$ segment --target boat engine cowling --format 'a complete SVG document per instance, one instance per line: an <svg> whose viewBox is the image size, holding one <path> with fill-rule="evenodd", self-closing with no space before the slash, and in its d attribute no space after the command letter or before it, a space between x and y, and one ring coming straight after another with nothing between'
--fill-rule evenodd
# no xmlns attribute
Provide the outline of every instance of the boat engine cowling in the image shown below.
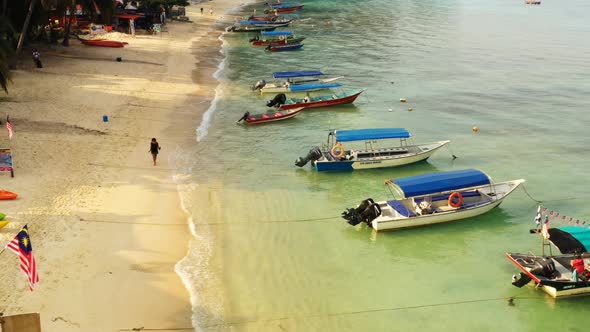
<svg viewBox="0 0 590 332"><path fill-rule="evenodd" d="M322 153L319 147L315 146L317 147L312 148L305 157L300 157L295 161L295 165L301 167L305 166L309 161L315 161L321 158L322 157Z"/></svg>
<svg viewBox="0 0 590 332"><path fill-rule="evenodd" d="M381 213L381 208L370 197L362 202L358 207L354 209L350 208L343 212L342 216L350 225L355 226L362 222L366 222L370 227L371 221L378 217Z"/></svg>
<svg viewBox="0 0 590 332"><path fill-rule="evenodd" d="M259 81L255 83L252 87L253 92L254 91L262 89L266 84L266 81L264 80L259 80Z"/></svg>
<svg viewBox="0 0 590 332"><path fill-rule="evenodd" d="M540 275L550 279L555 278L555 277L558 273L555 266L554 262L551 259L547 258L542 258L544 259L537 260L534 265L530 270L531 273L536 275Z"/></svg>
<svg viewBox="0 0 590 332"><path fill-rule="evenodd" d="M279 93L281 94L277 94L273 99L268 101L266 105L268 107L277 107L277 108L284 104L286 100L287 99L285 94L283 93Z"/></svg>

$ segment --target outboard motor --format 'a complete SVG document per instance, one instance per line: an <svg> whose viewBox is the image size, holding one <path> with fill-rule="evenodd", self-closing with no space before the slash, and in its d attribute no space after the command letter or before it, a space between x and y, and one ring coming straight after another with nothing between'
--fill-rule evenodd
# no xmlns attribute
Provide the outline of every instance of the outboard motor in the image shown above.
<svg viewBox="0 0 590 332"><path fill-rule="evenodd" d="M252 86L252 90L254 91L262 89L266 84L266 82L265 80L261 80L257 82Z"/></svg>
<svg viewBox="0 0 590 332"><path fill-rule="evenodd" d="M515 276L517 275L513 275L513 280L512 284L517 287L520 288L527 284L532 280L529 276L522 272L521 271L519 277Z"/></svg>
<svg viewBox="0 0 590 332"><path fill-rule="evenodd" d="M268 101L266 105L268 107L277 107L277 108L284 104L286 100L287 99L285 94L283 93L279 93L281 94L277 94L273 99Z"/></svg>
<svg viewBox="0 0 590 332"><path fill-rule="evenodd" d="M315 161L321 158L322 157L322 153L319 147L316 146L309 151L307 156L303 157L299 157L295 162L295 166L301 167L305 166L309 161Z"/></svg>
<svg viewBox="0 0 590 332"><path fill-rule="evenodd" d="M244 115L235 123L238 123L246 119L250 116L250 113L249 112L245 112Z"/></svg>
<svg viewBox="0 0 590 332"><path fill-rule="evenodd" d="M533 274L540 275L550 279L555 278L558 272L557 271L554 263L551 259L547 258L542 258L544 259L536 260L534 266L529 270Z"/></svg>
<svg viewBox="0 0 590 332"><path fill-rule="evenodd" d="M361 222L365 222L370 226L370 222L381 214L381 208L370 197L361 203L356 209L348 209L342 213L342 217L347 220L350 225L355 226Z"/></svg>

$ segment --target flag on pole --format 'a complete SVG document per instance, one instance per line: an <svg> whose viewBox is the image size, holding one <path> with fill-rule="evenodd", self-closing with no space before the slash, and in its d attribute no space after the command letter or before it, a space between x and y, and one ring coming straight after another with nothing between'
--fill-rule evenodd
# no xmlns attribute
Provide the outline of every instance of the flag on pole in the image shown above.
<svg viewBox="0 0 590 332"><path fill-rule="evenodd" d="M32 292L36 283L39 282L39 277L37 273L37 268L35 259L33 255L32 248L27 225L25 225L22 229L17 235L7 246L8 250L9 249L18 255L20 260L20 267L27 277L29 281L29 287Z"/></svg>
<svg viewBox="0 0 590 332"><path fill-rule="evenodd" d="M11 140L13 136L13 128L11 123L9 119L9 117L7 114L6 125L8 132L9 139Z"/></svg>
<svg viewBox="0 0 590 332"><path fill-rule="evenodd" d="M534 220L537 226L539 226L541 221L541 209L539 204L536 215L534 219Z"/></svg>
<svg viewBox="0 0 590 332"><path fill-rule="evenodd" d="M545 221L543 223L541 232L542 236L546 239L549 239L550 236L548 232L549 226L549 219L546 215Z"/></svg>

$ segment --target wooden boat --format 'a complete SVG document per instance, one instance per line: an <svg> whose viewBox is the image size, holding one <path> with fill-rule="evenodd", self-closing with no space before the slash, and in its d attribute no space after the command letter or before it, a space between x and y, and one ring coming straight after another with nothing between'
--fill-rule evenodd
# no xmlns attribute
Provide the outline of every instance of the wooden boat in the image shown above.
<svg viewBox="0 0 590 332"><path fill-rule="evenodd" d="M0 229L4 227L9 224L9 221L0 221Z"/></svg>
<svg viewBox="0 0 590 332"><path fill-rule="evenodd" d="M450 142L449 140L423 144L415 144L408 131L403 128L374 128L370 129L348 130L336 130L329 132L327 143L320 148L316 147L311 149L306 157L301 157L294 163L301 168L309 162L318 171L349 171L361 169L392 167L400 166L418 162L428 159L436 151ZM348 144L346 149L342 143Z"/></svg>
<svg viewBox="0 0 590 332"><path fill-rule="evenodd" d="M278 93L311 91L335 88L343 85L334 82L342 77L341 76L329 78L321 79L319 77L324 75L324 73L318 70L306 70L302 71L293 71L273 72L272 75L275 83L268 83L264 80L261 80L252 86L252 90L260 90L261 93Z"/></svg>
<svg viewBox="0 0 590 332"><path fill-rule="evenodd" d="M252 15L247 17L246 19L248 20L273 21L274 21L286 19L297 19L299 15L295 14L264 14L262 15Z"/></svg>
<svg viewBox="0 0 590 332"><path fill-rule="evenodd" d="M303 8L303 5L299 6L301 7L296 7L276 8L272 8L265 10L264 11L265 14L273 14L277 15L282 14L289 14L294 13Z"/></svg>
<svg viewBox="0 0 590 332"><path fill-rule="evenodd" d="M472 217L485 213L497 206L525 180L521 179L497 183L493 183L489 177L481 171L473 169L432 173L385 181L395 199L375 202L370 198L363 201L358 207L348 209L342 213L342 217L354 226L362 222L366 223L376 231L425 226L438 223L449 222Z"/></svg>
<svg viewBox="0 0 590 332"><path fill-rule="evenodd" d="M269 45L264 49L271 52L277 52L290 51L297 50L303 47L303 44L298 43L296 44L289 44L273 45Z"/></svg>
<svg viewBox="0 0 590 332"><path fill-rule="evenodd" d="M274 3L276 4L271 4L268 6L272 8L270 10L274 11L275 10L279 12L292 11L296 11L301 9L305 6L303 4L295 3Z"/></svg>
<svg viewBox="0 0 590 332"><path fill-rule="evenodd" d="M277 106L281 109L285 110L302 107L307 108L311 108L333 106L353 103L361 93L367 89L359 89L357 90L352 90L337 94L317 96L307 96L303 98L290 98L286 99L284 103ZM269 105L270 101L267 104L267 106L271 107L276 105Z"/></svg>
<svg viewBox="0 0 590 332"><path fill-rule="evenodd" d="M240 25L244 25L263 26L273 26L279 24L287 24L284 26L288 26L292 20L288 19L277 19L272 21L256 20L242 20L238 21L239 26Z"/></svg>
<svg viewBox="0 0 590 332"><path fill-rule="evenodd" d="M107 47L116 48L121 48L128 44L127 42L114 41L110 40L85 40L81 39L81 42L86 45L91 46Z"/></svg>
<svg viewBox="0 0 590 332"><path fill-rule="evenodd" d="M541 3L541 1L539 0L525 0L525 4L529 4L540 5Z"/></svg>
<svg viewBox="0 0 590 332"><path fill-rule="evenodd" d="M512 284L520 288L533 281L536 289L540 289L555 298L577 295L583 295L590 294L590 229L586 226L570 226L551 228L546 224L546 232L538 228L530 231L542 235L543 241L543 255L515 253L506 253L507 258L520 269L520 274L512 276ZM580 267L581 273L574 272L575 259L583 259L583 263ZM557 255L551 254L551 246L555 246L562 253ZM545 255L545 246L550 248L550 255Z"/></svg>
<svg viewBox="0 0 590 332"><path fill-rule="evenodd" d="M0 200L11 200L16 199L18 195L15 193L9 191L1 190L0 191Z"/></svg>
<svg viewBox="0 0 590 332"><path fill-rule="evenodd" d="M284 27L288 25L290 23L280 23L276 24L268 24L259 26L255 25L241 25L235 24L230 26L226 28L226 31L231 32L250 32L271 31L280 27Z"/></svg>
<svg viewBox="0 0 590 332"><path fill-rule="evenodd" d="M293 109L285 111L275 111L270 113L256 114L253 115L247 112L237 121L239 122L243 121L248 124L256 124L265 123L283 120L291 118L295 116L301 112L304 108L299 108L297 109Z"/></svg>
<svg viewBox="0 0 590 332"><path fill-rule="evenodd" d="M266 46L270 45L277 46L275 45L295 44L299 43L305 39L305 37L294 37L293 32L287 31L262 31L260 37L257 36L249 40L253 46Z"/></svg>

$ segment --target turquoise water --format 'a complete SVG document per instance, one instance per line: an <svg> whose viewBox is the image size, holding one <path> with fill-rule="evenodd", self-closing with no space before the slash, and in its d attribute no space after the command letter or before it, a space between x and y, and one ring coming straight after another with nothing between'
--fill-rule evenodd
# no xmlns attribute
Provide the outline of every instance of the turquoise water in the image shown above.
<svg viewBox="0 0 590 332"><path fill-rule="evenodd" d="M530 331L555 329L576 331L590 321L583 313L590 308L587 298L554 300L529 286L518 290L509 283L516 270L503 254L507 251L540 253L540 240L528 233L537 205L521 187L496 210L472 219L418 229L376 234L366 227L350 227L338 215L368 197L380 200L388 197L382 183L387 179L437 171L470 168L482 169L498 182L524 177L526 191L551 209L582 220L590 219L590 212L577 197L587 198L586 170L590 157L590 139L587 134L590 81L590 38L590 3L582 0L544 2L539 6L525 6L522 1L445 0L441 1L379 0L306 1L301 17L310 19L295 24L292 31L307 37L302 51L269 54L248 44L249 34L225 34L225 67L219 74L219 96L207 134L189 153L193 183L185 196L185 205L191 213L197 239L192 243L191 254L182 264L192 286L196 325L203 331L388 331L415 330L458 331ZM402 168L326 174L294 166L295 159L325 141L329 129L384 127L406 127L419 143L450 139L452 148L439 150L428 162ZM354 105L305 111L291 120L258 126L236 125L243 112L261 113L269 96L251 93L248 86L278 70L320 69L330 74L343 75L346 88L369 88ZM507 297L517 297L516 306L507 306Z"/></svg>

